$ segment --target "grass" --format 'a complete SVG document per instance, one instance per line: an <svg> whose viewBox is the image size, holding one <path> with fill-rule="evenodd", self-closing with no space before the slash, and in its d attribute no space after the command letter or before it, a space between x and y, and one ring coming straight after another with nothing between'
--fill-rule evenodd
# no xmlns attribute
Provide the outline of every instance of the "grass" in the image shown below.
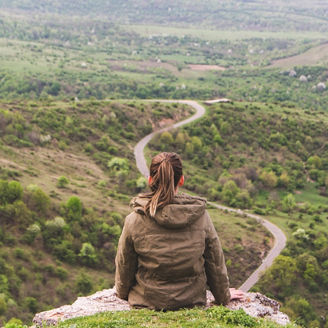
<svg viewBox="0 0 328 328"><path fill-rule="evenodd" d="M149 310L132 310L128 312L124 311L120 312L108 312L88 317L74 319L59 323L58 328L82 328L86 327L91 328L118 328L129 327L133 328L150 327L156 327L185 328L189 327L198 328L230 328L238 326L240 328L246 327L271 328L277 328L281 326L268 320L256 319L246 315L243 310L231 311L223 307L213 307L206 310L198 308L192 309L186 309L177 311L157 312ZM295 326L287 324L286 328Z"/></svg>
<svg viewBox="0 0 328 328"><path fill-rule="evenodd" d="M280 59L274 61L269 67L278 67L285 68L297 66L302 66L307 65L305 66L322 65L327 64L328 60L328 44L323 44L312 48L301 54Z"/></svg>
<svg viewBox="0 0 328 328"><path fill-rule="evenodd" d="M321 196L319 193L315 183L311 182L310 182L306 184L304 188L296 193L295 194L295 199L297 203L302 203L307 202L311 204L312 205L326 205L327 203L327 197Z"/></svg>

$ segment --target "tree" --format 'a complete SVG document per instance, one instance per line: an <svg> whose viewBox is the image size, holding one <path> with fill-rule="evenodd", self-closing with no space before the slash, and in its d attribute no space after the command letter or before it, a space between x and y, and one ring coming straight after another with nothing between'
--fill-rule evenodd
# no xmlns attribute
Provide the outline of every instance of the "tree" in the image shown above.
<svg viewBox="0 0 328 328"><path fill-rule="evenodd" d="M231 206L235 206L236 202L236 196L239 192L240 190L237 186L235 182L232 180L228 180L224 185L222 190L221 197L223 201L227 204Z"/></svg>
<svg viewBox="0 0 328 328"><path fill-rule="evenodd" d="M10 204L17 200L21 200L23 193L23 189L19 182L15 181L11 181L9 182L5 180L0 180L0 205L9 203Z"/></svg>
<svg viewBox="0 0 328 328"><path fill-rule="evenodd" d="M79 256L81 259L82 263L87 265L90 266L91 266L97 263L97 257L96 252L94 248L91 244L86 242L82 244L82 247L80 251Z"/></svg>
<svg viewBox="0 0 328 328"><path fill-rule="evenodd" d="M322 165L322 162L320 157L316 155L309 157L307 161L308 166L312 168L320 169Z"/></svg>
<svg viewBox="0 0 328 328"><path fill-rule="evenodd" d="M288 212L288 213L292 212L296 205L295 198L293 195L294 194L289 193L288 195L284 197L282 201L282 205L283 211Z"/></svg>
<svg viewBox="0 0 328 328"><path fill-rule="evenodd" d="M29 185L27 188L28 192L27 197L27 201L28 205L31 209L36 211L40 213L41 214L46 215L49 207L50 205L50 199L41 188L36 185Z"/></svg>
<svg viewBox="0 0 328 328"><path fill-rule="evenodd" d="M67 214L67 218L69 218L71 220L80 220L82 217L82 210L83 206L81 201L79 197L75 196L71 196L73 197L70 197L66 204Z"/></svg>
<svg viewBox="0 0 328 328"><path fill-rule="evenodd" d="M123 176L127 174L129 170L129 165L127 160L123 158L115 157L109 161L107 165L108 167L115 176Z"/></svg>
<svg viewBox="0 0 328 328"><path fill-rule="evenodd" d="M172 145L174 141L173 137L171 133L167 131L165 131L161 134L160 139L160 141L161 145L168 146L168 145Z"/></svg>
<svg viewBox="0 0 328 328"><path fill-rule="evenodd" d="M260 175L260 179L266 187L270 188L271 189L277 186L278 179L274 172L272 171L266 171L264 169Z"/></svg>
<svg viewBox="0 0 328 328"><path fill-rule="evenodd" d="M296 264L296 260L288 256L279 255L275 260L273 264L266 272L260 282L260 288L265 292L270 292L280 298L290 295L292 290L297 282L297 277L298 269Z"/></svg>

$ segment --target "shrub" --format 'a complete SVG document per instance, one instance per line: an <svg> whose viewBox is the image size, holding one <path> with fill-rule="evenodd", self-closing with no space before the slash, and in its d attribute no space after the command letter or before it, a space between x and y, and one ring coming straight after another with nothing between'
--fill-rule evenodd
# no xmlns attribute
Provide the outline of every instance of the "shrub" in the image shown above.
<svg viewBox="0 0 328 328"><path fill-rule="evenodd" d="M82 247L80 251L79 256L81 259L81 261L83 264L91 266L97 263L97 257L96 252L93 246L89 243L83 243Z"/></svg>
<svg viewBox="0 0 328 328"><path fill-rule="evenodd" d="M66 280L68 276L68 272L65 268L61 267L57 267L55 274L62 280Z"/></svg>
<svg viewBox="0 0 328 328"><path fill-rule="evenodd" d="M24 250L20 248L16 248L14 251L14 254L17 259L27 260L27 256Z"/></svg>
<svg viewBox="0 0 328 328"><path fill-rule="evenodd" d="M79 292L85 295L86 294L91 293L91 292L93 289L93 285L91 277L86 274L82 272L83 273L80 273L76 281L76 286L77 292Z"/></svg>
<svg viewBox="0 0 328 328"><path fill-rule="evenodd" d="M282 203L282 207L284 211L290 213L294 209L296 205L295 198L293 195L294 194L289 194L283 198Z"/></svg>
<svg viewBox="0 0 328 328"><path fill-rule="evenodd" d="M9 203L10 204L16 201L21 199L23 194L23 189L19 182L13 181L9 182L4 180L0 180L0 205Z"/></svg>
<svg viewBox="0 0 328 328"><path fill-rule="evenodd" d="M62 217L58 217L58 216L53 219L55 220L50 220L46 221L45 227L43 231L43 237L47 239L50 238L56 238L63 234L64 232L64 228L66 224L64 219Z"/></svg>
<svg viewBox="0 0 328 328"><path fill-rule="evenodd" d="M237 186L235 182L231 180L229 180L224 184L221 195L222 200L227 204L231 206L235 206L236 202L236 196L240 190Z"/></svg>
<svg viewBox="0 0 328 328"><path fill-rule="evenodd" d="M35 313L38 311L38 304L37 300L33 297L26 297L23 301L24 307L30 311L30 312Z"/></svg>
<svg viewBox="0 0 328 328"><path fill-rule="evenodd" d="M77 257L73 249L73 246L71 242L66 240L65 240L61 242L61 243L54 246L53 251L54 255L59 259L71 264L75 264L76 262Z"/></svg>
<svg viewBox="0 0 328 328"><path fill-rule="evenodd" d="M36 223L35 223L33 224L32 224L27 228L23 238L25 242L29 243L29 244L33 242L37 236L41 231L41 230L40 226Z"/></svg>
<svg viewBox="0 0 328 328"><path fill-rule="evenodd" d="M262 171L262 173L260 175L260 179L266 187L270 188L274 188L277 185L278 179L274 172L272 171Z"/></svg>
<svg viewBox="0 0 328 328"><path fill-rule="evenodd" d="M115 157L108 161L107 165L111 172L113 174L116 176L126 175L128 173L129 169L129 165L127 160L123 158Z"/></svg>
<svg viewBox="0 0 328 328"><path fill-rule="evenodd" d="M69 184L69 180L64 176L60 176L62 177L58 178L57 183L57 187L60 188L64 188Z"/></svg>
<svg viewBox="0 0 328 328"><path fill-rule="evenodd" d="M6 314L5 313L7 310L7 306L6 297L4 293L1 293L0 296L0 315Z"/></svg>
<svg viewBox="0 0 328 328"><path fill-rule="evenodd" d="M23 325L23 324L21 320L15 318L11 318L5 325L4 328L26 328L29 326Z"/></svg>
<svg viewBox="0 0 328 328"><path fill-rule="evenodd" d="M36 185L29 185L27 188L28 191L27 196L27 203L30 209L31 209L41 214L46 215L50 204L50 198L46 195L44 191Z"/></svg>
<svg viewBox="0 0 328 328"><path fill-rule="evenodd" d="M67 217L71 220L77 220L79 221L82 217L82 203L79 197L75 196L71 196L73 197L70 197L66 204L67 213Z"/></svg>

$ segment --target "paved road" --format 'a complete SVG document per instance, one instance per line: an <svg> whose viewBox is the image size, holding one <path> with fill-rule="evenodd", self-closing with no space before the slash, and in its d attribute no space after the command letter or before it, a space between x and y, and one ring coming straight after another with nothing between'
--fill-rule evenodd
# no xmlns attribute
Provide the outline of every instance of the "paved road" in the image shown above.
<svg viewBox="0 0 328 328"><path fill-rule="evenodd" d="M195 101L181 100L159 100L159 102L174 103L178 103L187 104L191 106L196 109L196 113L192 116L171 126L163 128L159 130L155 131L141 139L134 148L134 153L136 160L136 164L138 169L144 177L149 177L149 171L146 160L144 156L144 148L153 137L157 134L171 129L176 128L191 122L201 117L205 114L205 108L199 104Z"/></svg>
<svg viewBox="0 0 328 328"><path fill-rule="evenodd" d="M246 216L256 220L271 232L275 240L273 248L269 252L265 259L263 260L261 265L255 270L239 288L240 289L246 292L259 280L261 273L271 266L274 260L284 248L286 244L286 237L282 231L277 226L265 219L264 219L257 215L247 213L239 209L235 209L214 203L209 202L210 205L219 209L246 215ZM195 101L183 100L157 100L161 102L169 102L171 103L176 102L190 105L191 106L196 109L196 113L192 116L171 126L158 130L146 136L138 142L134 149L134 153L137 167L142 174L147 177L149 176L149 171L146 160L144 156L144 148L155 135L171 129L176 128L191 122L203 116L206 112L204 107Z"/></svg>

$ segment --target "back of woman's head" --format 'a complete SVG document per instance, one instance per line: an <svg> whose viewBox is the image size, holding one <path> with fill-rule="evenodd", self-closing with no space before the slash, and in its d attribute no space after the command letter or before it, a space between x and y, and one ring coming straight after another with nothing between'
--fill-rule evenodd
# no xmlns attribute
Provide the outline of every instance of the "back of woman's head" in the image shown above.
<svg viewBox="0 0 328 328"><path fill-rule="evenodd" d="M151 192L145 195L150 198L145 208L146 212L152 217L156 216L155 215L157 210L172 202L179 182L183 174L182 171L182 163L179 155L175 153L169 152L164 152L153 157L150 167L150 175L151 179L149 184Z"/></svg>

